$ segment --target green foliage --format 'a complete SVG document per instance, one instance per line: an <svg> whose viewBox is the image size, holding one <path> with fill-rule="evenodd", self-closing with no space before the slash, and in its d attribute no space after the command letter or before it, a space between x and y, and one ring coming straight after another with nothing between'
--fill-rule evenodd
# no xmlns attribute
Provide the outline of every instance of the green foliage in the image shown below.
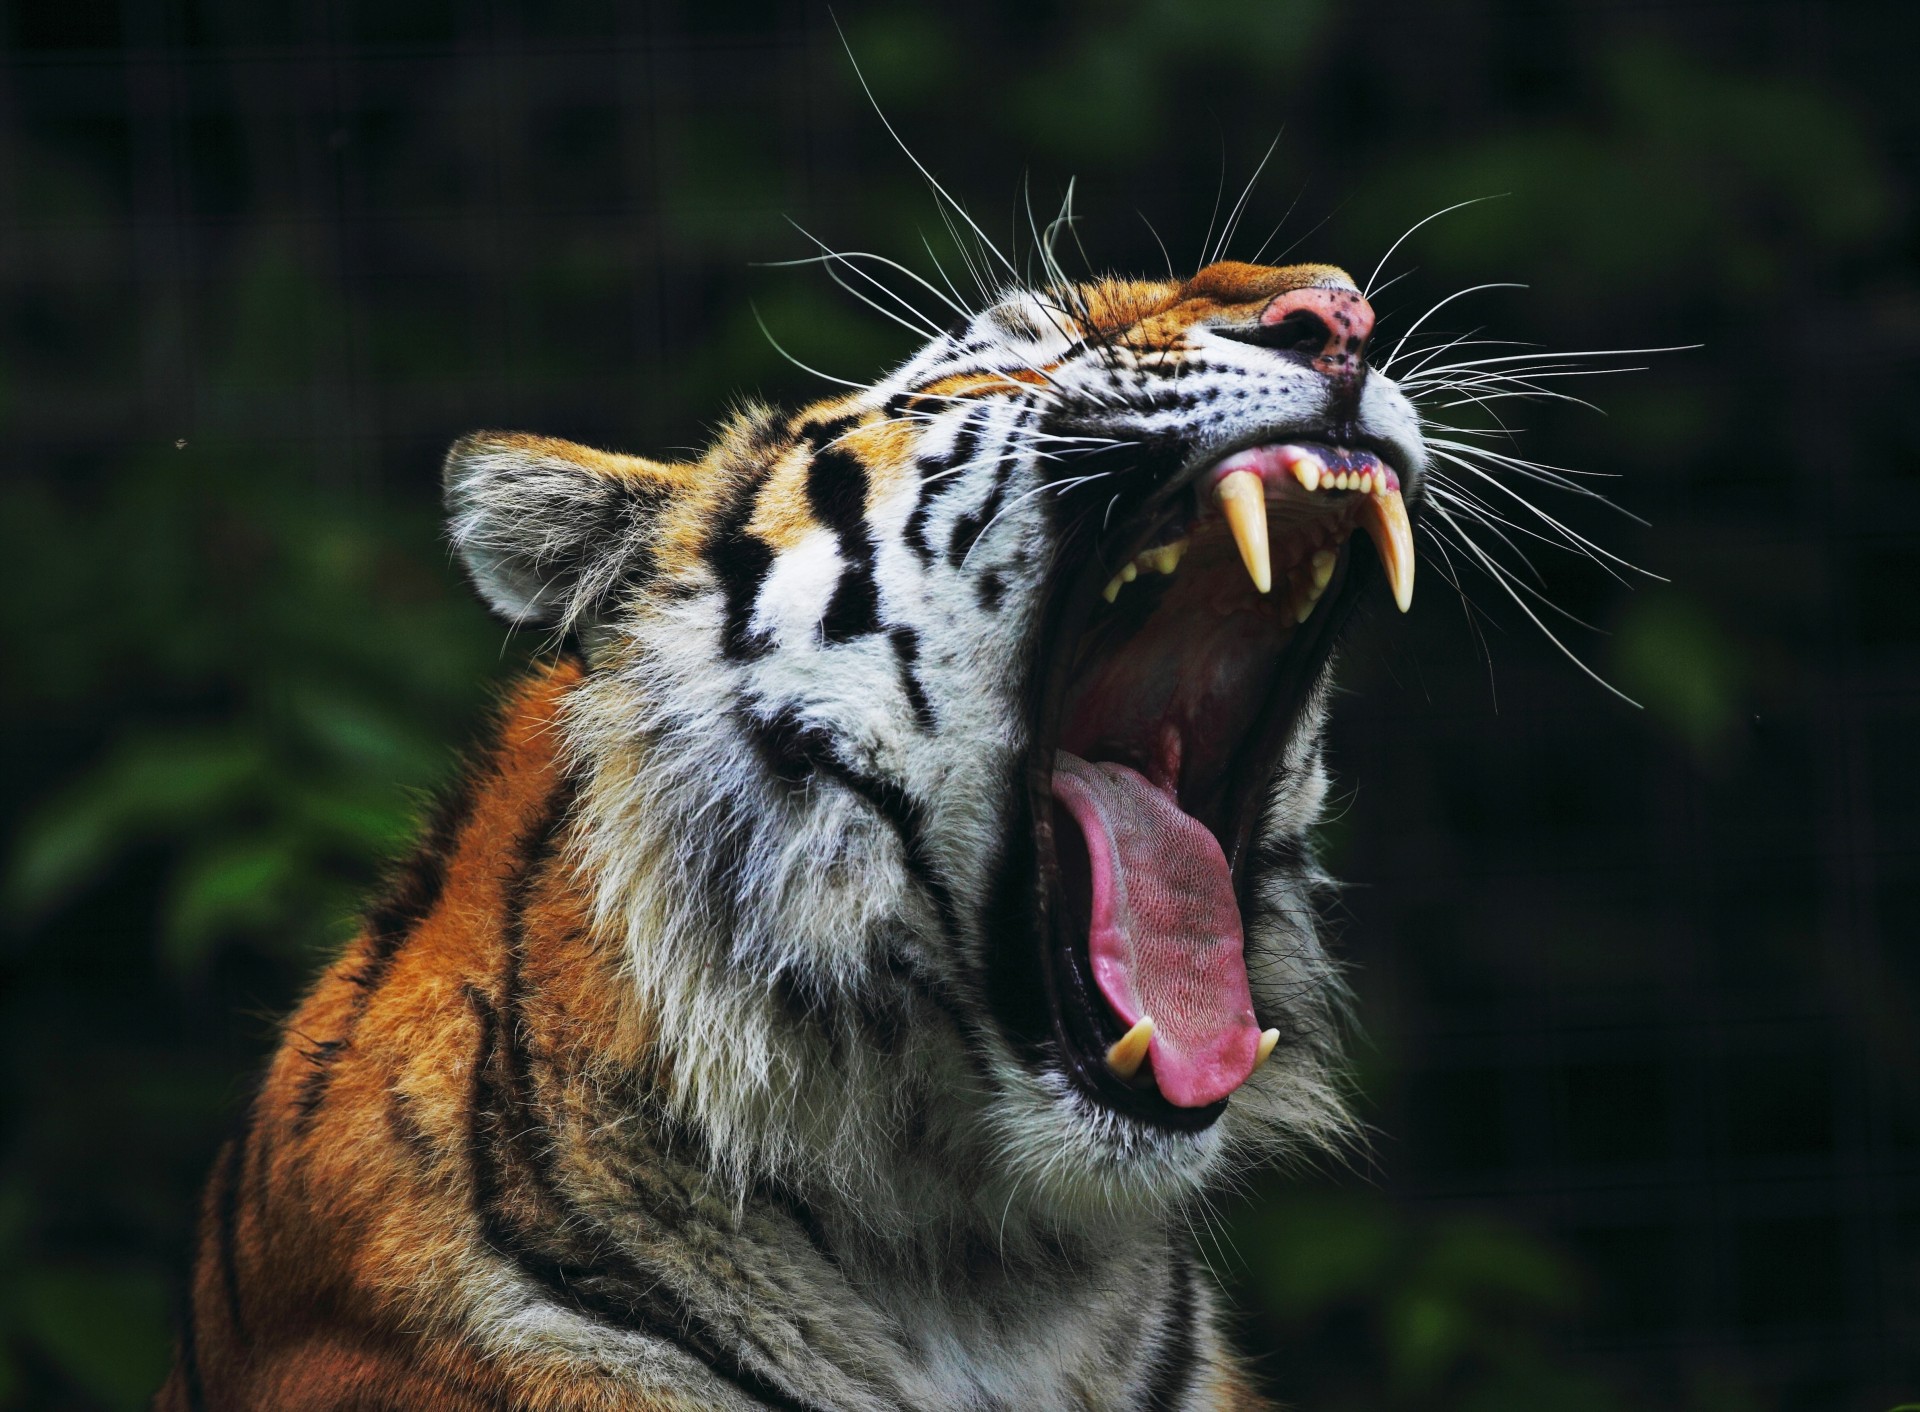
<svg viewBox="0 0 1920 1412"><path fill-rule="evenodd" d="M1381 1197L1353 1193L1291 1193L1253 1208L1232 1230L1233 1244L1249 1262L1243 1283L1254 1311L1271 1324L1274 1347L1298 1346L1345 1326L1355 1367L1380 1370L1343 1388L1322 1388L1315 1405L1329 1412L1348 1407L1443 1409L1622 1408L1625 1404L1593 1375L1566 1367L1555 1353L1551 1335L1577 1301L1579 1280L1568 1260L1519 1232L1472 1216L1421 1220Z"/></svg>
<svg viewBox="0 0 1920 1412"><path fill-rule="evenodd" d="M192 967L225 940L312 956L350 912L350 901L331 880L344 862L363 877L365 859L390 855L405 838L418 796L444 775L476 687L496 660L498 637L432 566L433 522L370 514L337 496L300 492L254 463L243 471L191 448L141 464L107 488L108 502L74 507L8 493L0 521L13 528L1 545L37 592L9 604L7 648L27 658L53 616L78 625L17 689L47 711L118 691L154 690L167 704L157 715L103 721L93 762L32 803L7 873L6 898L23 918L44 917L91 887L109 886L131 857L150 845L170 856L170 878L154 924L173 960Z"/></svg>
<svg viewBox="0 0 1920 1412"><path fill-rule="evenodd" d="M1356 201L1362 221L1390 226L1385 212L1446 206L1475 197L1499 198L1436 221L1421 237L1421 257L1450 270L1525 269L1533 272L1538 298L1561 305L1599 293L1616 302L1640 293L1669 298L1676 289L1737 303L1784 294L1794 278L1807 276L1806 253L1857 251L1890 234L1896 207L1894 178L1855 113L1829 95L1773 77L1748 77L1660 45L1629 44L1602 54L1593 78L1598 119L1571 123L1531 123L1442 150L1415 151L1374 175Z"/></svg>

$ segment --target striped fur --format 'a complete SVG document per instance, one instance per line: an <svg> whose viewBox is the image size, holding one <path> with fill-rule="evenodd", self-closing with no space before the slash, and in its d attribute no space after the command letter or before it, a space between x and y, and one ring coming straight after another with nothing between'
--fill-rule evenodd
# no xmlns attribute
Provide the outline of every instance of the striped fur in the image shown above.
<svg viewBox="0 0 1920 1412"><path fill-rule="evenodd" d="M1257 1009L1287 1041L1210 1128L1189 1134L1145 1127L1097 1106L1067 1081L1028 1012L1034 876L1027 794L1033 684L1046 607L1105 516L1122 515L1198 455L1325 414L1324 378L1208 328L1337 270L1217 265L1183 284L1118 281L1007 297L866 390L789 415L742 410L699 461L664 464L529 436L480 434L455 446L446 469L452 539L478 590L508 619L571 635L582 649L517 686L481 752L351 946L309 994L206 1191L191 1307L161 1409L792 1409L1239 1408L1257 1405L1221 1336L1215 1298L1186 1244L1188 1206L1252 1155L1322 1146L1344 1129L1334 1076L1334 978L1311 919L1320 880L1304 842L1325 790L1318 745L1323 681L1275 775L1247 938ZM1367 380L1356 423L1417 469L1424 459L1412 408L1378 376Z"/></svg>

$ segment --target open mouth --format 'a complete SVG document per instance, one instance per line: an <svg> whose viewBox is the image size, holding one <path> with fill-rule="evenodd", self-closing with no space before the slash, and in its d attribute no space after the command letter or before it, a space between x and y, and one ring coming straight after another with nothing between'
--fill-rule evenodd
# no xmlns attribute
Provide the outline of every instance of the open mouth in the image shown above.
<svg viewBox="0 0 1920 1412"><path fill-rule="evenodd" d="M1035 761L1036 837L1053 931L1043 966L1055 1040L1079 1087L1109 1107L1168 1128L1208 1126L1282 1038L1256 1014L1247 972L1243 919L1260 810L1293 727L1321 672L1356 584L1354 546L1368 543L1402 611L1410 604L1415 558L1398 471L1371 448L1291 440L1245 448L1207 466L1107 542L1123 559L1097 556L1059 617L1041 711L1043 747Z"/></svg>

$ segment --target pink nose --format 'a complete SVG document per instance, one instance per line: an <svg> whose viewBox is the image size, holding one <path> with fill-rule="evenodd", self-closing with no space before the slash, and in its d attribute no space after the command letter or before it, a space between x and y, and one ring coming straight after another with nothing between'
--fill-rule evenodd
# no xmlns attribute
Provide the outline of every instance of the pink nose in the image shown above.
<svg viewBox="0 0 1920 1412"><path fill-rule="evenodd" d="M1273 347L1282 345L1309 356L1314 369L1338 381L1357 382L1364 371L1363 355L1374 324L1374 313L1365 298L1355 289L1338 287L1306 287L1284 293L1273 299L1260 316L1261 325L1284 337L1262 341Z"/></svg>

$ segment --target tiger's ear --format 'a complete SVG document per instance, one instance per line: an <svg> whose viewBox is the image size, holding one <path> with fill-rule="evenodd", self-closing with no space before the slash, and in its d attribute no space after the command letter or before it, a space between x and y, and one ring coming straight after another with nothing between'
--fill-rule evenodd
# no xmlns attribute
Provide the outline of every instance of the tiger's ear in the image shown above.
<svg viewBox="0 0 1920 1412"><path fill-rule="evenodd" d="M608 607L614 593L650 561L653 519L671 492L672 468L638 458L603 452L563 440L508 433L479 432L456 441L445 462L443 481L451 542L478 591L493 610L516 625L574 628L588 626Z"/></svg>

